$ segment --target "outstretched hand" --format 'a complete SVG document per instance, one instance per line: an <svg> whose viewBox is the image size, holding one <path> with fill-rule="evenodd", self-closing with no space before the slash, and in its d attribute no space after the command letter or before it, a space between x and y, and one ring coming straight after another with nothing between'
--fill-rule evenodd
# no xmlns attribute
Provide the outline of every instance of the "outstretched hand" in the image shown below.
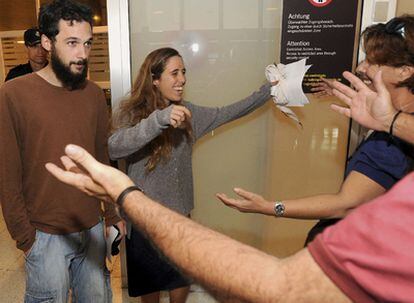
<svg viewBox="0 0 414 303"><path fill-rule="evenodd" d="M222 193L216 193L216 197L222 201L225 205L238 210L241 212L250 213L266 213L266 207L268 207L270 203L261 196L257 194L250 192L240 188L234 188L234 192L238 195L244 199L236 199L230 198L226 195Z"/></svg>
<svg viewBox="0 0 414 303"><path fill-rule="evenodd" d="M99 162L95 159L84 149L78 146L70 144L66 146L65 150L66 156L61 156L61 161L65 169L59 167L52 163L47 163L45 166L49 172L62 182L75 187L87 194L109 202L115 201L121 192L128 187L134 185L131 179L120 171L110 166L105 165Z"/></svg>
<svg viewBox="0 0 414 303"><path fill-rule="evenodd" d="M334 104L331 105L331 108L336 111L353 119L362 125L373 130L387 131L393 116L395 115L396 111L391 101L391 97L382 79L382 75L381 71L378 71L373 79L373 83L376 91L374 91L367 86L361 79L349 72L344 72L343 75L351 84L354 88L349 87L337 81L335 81L332 85L334 89L332 93L349 106L348 108Z"/></svg>
<svg viewBox="0 0 414 303"><path fill-rule="evenodd" d="M317 97L328 96L333 96L333 91L332 84L334 81L333 79L321 78L320 77L320 81L312 85L312 88L310 89L313 93L313 95Z"/></svg>

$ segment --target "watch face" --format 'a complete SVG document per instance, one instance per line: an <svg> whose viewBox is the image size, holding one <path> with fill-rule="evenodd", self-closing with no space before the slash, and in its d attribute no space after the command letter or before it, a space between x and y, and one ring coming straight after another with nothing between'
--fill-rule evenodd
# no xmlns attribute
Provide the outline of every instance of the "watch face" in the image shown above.
<svg viewBox="0 0 414 303"><path fill-rule="evenodd" d="M285 208L283 204L281 203L276 203L274 209L277 216L282 216L284 213Z"/></svg>

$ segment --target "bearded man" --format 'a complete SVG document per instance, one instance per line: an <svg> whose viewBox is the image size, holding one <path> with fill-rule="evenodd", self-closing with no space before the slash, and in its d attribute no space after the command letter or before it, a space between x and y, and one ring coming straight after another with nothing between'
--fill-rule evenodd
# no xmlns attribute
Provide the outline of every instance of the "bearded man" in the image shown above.
<svg viewBox="0 0 414 303"><path fill-rule="evenodd" d="M57 0L41 7L39 15L39 25L42 47L50 53L50 64L38 71L5 83L0 89L0 136L2 140L0 147L0 200L7 227L18 248L24 252L26 261L26 285L25 302L43 301L67 302L70 288L73 302L111 302L111 292L108 272L105 265L105 243L104 228L116 223L122 232L124 227L112 206L106 204L103 212L100 200L92 198L54 180L43 167L46 162L57 162L65 145L72 142L85 146L87 150L100 160L108 163L107 148L108 117L104 95L99 87L86 79L88 59L92 44L92 14L89 8L76 2Z"/></svg>

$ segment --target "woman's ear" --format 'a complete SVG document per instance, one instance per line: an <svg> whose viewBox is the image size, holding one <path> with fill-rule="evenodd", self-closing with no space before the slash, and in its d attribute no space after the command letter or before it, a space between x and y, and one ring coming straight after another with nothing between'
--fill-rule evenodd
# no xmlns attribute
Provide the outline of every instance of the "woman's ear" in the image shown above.
<svg viewBox="0 0 414 303"><path fill-rule="evenodd" d="M153 80L153 84L154 86L158 86L159 84L159 79L155 80Z"/></svg>

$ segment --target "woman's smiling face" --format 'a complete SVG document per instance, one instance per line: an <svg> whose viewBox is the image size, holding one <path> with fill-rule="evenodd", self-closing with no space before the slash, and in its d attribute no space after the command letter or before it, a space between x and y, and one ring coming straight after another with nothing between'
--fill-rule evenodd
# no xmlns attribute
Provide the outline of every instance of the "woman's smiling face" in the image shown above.
<svg viewBox="0 0 414 303"><path fill-rule="evenodd" d="M167 101L174 102L181 102L183 97L184 87L186 80L185 74L186 70L182 58L179 56L173 56L167 60L164 71L162 73L159 79L153 80L153 84L157 87L161 94L163 99Z"/></svg>

